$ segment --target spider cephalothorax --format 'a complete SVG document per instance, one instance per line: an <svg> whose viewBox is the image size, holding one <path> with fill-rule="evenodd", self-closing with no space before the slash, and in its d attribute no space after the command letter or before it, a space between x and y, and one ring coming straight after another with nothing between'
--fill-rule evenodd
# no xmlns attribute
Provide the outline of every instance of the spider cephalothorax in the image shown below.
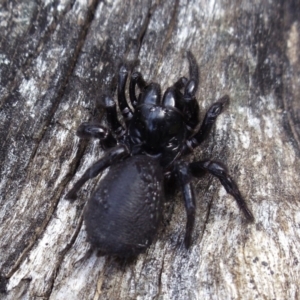
<svg viewBox="0 0 300 300"><path fill-rule="evenodd" d="M175 176L182 190L187 216L185 239L185 246L189 248L195 219L195 197L191 181L192 177L200 177L209 172L218 178L228 193L234 197L248 221L254 221L253 216L242 197L236 185L227 172L226 168L219 162L208 160L187 163L181 159L192 152L207 136L217 117L229 100L229 96L223 96L209 108L201 124L199 118L199 107L195 96L198 86L198 67L194 57L191 52L187 52L189 63L189 79L182 77L172 86L168 88L162 97L160 86L156 83L147 84L140 73L136 72L132 73L129 89L131 107L127 102L125 94L125 87L128 73L125 67L121 66L119 74L118 95L118 103L125 122L125 127L119 122L117 113L116 104L110 97L105 97L104 101L107 114L107 120L111 130L95 123L82 123L78 129L77 135L86 138L99 138L102 146L107 152L102 158L89 168L69 192L66 197L75 200L77 192L88 179L96 176L106 168L110 167L109 171L88 201L84 216L88 237L92 245L96 247L104 254L111 254L123 257L134 256L146 250L152 242L160 223L162 206L164 198L164 180ZM136 94L136 88L140 90L137 98Z"/></svg>

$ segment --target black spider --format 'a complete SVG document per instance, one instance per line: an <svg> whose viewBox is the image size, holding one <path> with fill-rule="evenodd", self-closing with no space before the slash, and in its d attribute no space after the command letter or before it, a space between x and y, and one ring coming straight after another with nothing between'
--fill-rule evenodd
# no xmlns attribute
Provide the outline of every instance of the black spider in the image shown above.
<svg viewBox="0 0 300 300"><path fill-rule="evenodd" d="M106 154L88 169L69 192L66 197L74 200L78 191L87 180L96 176L105 169L110 167L109 171L88 201L85 211L84 218L89 241L104 254L112 254L122 257L134 256L146 250L152 242L158 228L161 218L162 206L164 198L164 182L175 176L181 187L185 203L187 218L185 238L184 240L186 248L190 246L195 217L195 198L191 181L192 177L200 177L209 172L218 178L228 193L234 197L247 220L252 221L255 219L242 197L235 183L228 174L226 169L221 163L209 160L188 163L181 159L194 150L208 135L217 117L230 99L227 95L221 98L209 108L200 127L199 108L195 95L198 85L198 67L195 59L191 52L187 52L190 79L182 77L172 86L168 88L161 99L161 92L160 85L156 83L146 84L140 73L136 72L132 73L129 89L131 105L133 109L129 106L125 96L125 87L128 73L125 67L121 66L119 74L118 95L118 103L126 126L124 128L118 120L116 104L110 97L105 96L105 106L107 114L107 120L111 130L94 123L82 123L78 129L77 136L84 138L99 138L103 148L108 149ZM136 86L140 89L140 95L136 98Z"/></svg>

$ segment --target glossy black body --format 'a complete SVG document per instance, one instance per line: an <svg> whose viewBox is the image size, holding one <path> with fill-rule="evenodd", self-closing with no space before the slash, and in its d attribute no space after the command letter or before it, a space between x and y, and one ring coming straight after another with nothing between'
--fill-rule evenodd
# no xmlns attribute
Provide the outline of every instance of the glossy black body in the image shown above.
<svg viewBox="0 0 300 300"><path fill-rule="evenodd" d="M88 201L84 216L89 241L104 254L115 255L122 257L135 256L144 251L151 245L160 223L164 192L163 188L165 182L170 182L175 178L182 191L187 215L186 232L184 241L187 249L190 245L195 219L195 196L191 181L192 177L200 177L209 172L218 178L227 191L234 197L248 221L254 221L253 216L242 197L235 183L229 175L223 163L209 160L188 163L181 159L192 152L208 135L217 117L229 100L228 96L222 97L210 107L201 124L199 117L199 106L195 96L198 85L198 67L194 57L191 53L187 52L189 63L189 79L182 77L164 92L162 98L160 86L156 83L147 84L140 73L136 72L132 73L129 89L131 107L128 103L125 94L125 87L128 75L126 68L122 65L119 72L118 103L124 120L125 128L119 121L115 102L109 97L105 97L104 104L110 129L96 123L82 123L78 129L77 135L83 138L98 138L102 147L106 150L105 156L92 165L75 184L66 197L74 200L78 191L87 180L96 176L106 168L110 168L98 187ZM136 88L140 90L137 98L136 94Z"/></svg>

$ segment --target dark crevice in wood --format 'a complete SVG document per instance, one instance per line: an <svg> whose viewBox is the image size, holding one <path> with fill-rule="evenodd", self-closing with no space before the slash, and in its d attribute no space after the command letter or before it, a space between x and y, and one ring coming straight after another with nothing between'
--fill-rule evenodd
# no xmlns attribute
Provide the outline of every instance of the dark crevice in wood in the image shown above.
<svg viewBox="0 0 300 300"><path fill-rule="evenodd" d="M25 166L22 166L18 172L11 170L12 182L17 178L19 186L22 186L25 179L22 175L26 173L31 164L32 161L35 156L40 143L43 138L45 133L51 122L52 117L56 110L58 106L64 92L65 87L67 83L69 75L72 71L74 69L76 58L67 74L65 83L60 87L60 91L55 95L56 99L53 100L53 104L52 111L49 112L50 114L43 125L40 131L36 133L35 137L31 137L23 136L23 132L13 133L6 129L3 133L3 143L1 146L1 160L6 158L7 153L8 145L5 144L10 136L16 135L15 140L25 139L26 144L26 148L32 147L30 158L27 162ZM13 110L12 105L14 101L14 97L18 97L17 87L15 86L13 87L16 89L15 93L11 93L6 99L5 96L3 101L7 100L7 112L9 121L5 124L9 129L14 118L19 118L12 115ZM26 61L28 66L32 63L33 59L32 57ZM48 33L48 39L50 39L51 30L49 28ZM45 36L40 43L41 46L46 37ZM16 84L19 80L15 80ZM11 187L11 184L6 185ZM34 56L37 57L38 53ZM20 157L21 160L24 157ZM21 125L17 126L20 128ZM79 48L77 52L81 49ZM17 168L20 166L18 164ZM24 69L26 66L23 66ZM54 28L52 31L56 29Z"/></svg>
<svg viewBox="0 0 300 300"><path fill-rule="evenodd" d="M51 37L56 30L58 25L60 25L68 12L72 9L75 0L73 0L73 3L69 4L69 8L67 5L64 11L60 14L59 18L57 18L58 14L57 15L57 9L53 15L53 17L55 20L46 30L44 34L37 44L35 48L36 49L33 49L32 53L24 63L20 72L25 75L27 70L30 66L33 60L37 58L40 54L43 48L42 46L48 41L51 40ZM58 8L56 4L55 6L54 3L51 3L52 7ZM32 21L32 29L34 26L34 21ZM58 1L54 1L57 2L58 5Z"/></svg>
<svg viewBox="0 0 300 300"><path fill-rule="evenodd" d="M158 290L157 297L163 293L161 293L162 289L162 276L164 269L164 256L166 255L164 255L161 261L162 261L162 265L159 270L158 279Z"/></svg>
<svg viewBox="0 0 300 300"><path fill-rule="evenodd" d="M7 278L1 274L0 275L0 295L3 294L7 293L7 291L6 287L8 283L8 278Z"/></svg>
<svg viewBox="0 0 300 300"><path fill-rule="evenodd" d="M165 36L164 37L162 41L161 51L158 58L157 65L161 65L161 63L163 60L165 56L166 51L168 47L173 33L174 35L174 29L177 23L178 14L179 0L176 0L173 6L173 9L171 13L171 18L168 24L168 25ZM158 68L155 68L155 73L153 76L154 78L157 77Z"/></svg>
<svg viewBox="0 0 300 300"><path fill-rule="evenodd" d="M149 10L147 16L144 21L144 23L141 28L138 39L139 40L138 55L140 52L141 46L142 46L145 35L149 26L150 21L153 14L156 8L156 7L155 3Z"/></svg>
<svg viewBox="0 0 300 300"><path fill-rule="evenodd" d="M29 169L32 162L34 158L34 154L36 153L40 143L44 138L46 132L63 96L71 75L75 69L76 63L82 47L86 38L89 27L93 19L94 15L98 2L94 1L89 14L87 18L86 23L81 34L78 45L74 53L73 60L70 64L69 70L66 73L65 79L58 94L58 96L53 105L51 111L41 134L39 138L36 142L32 152L31 159L28 164L25 171ZM31 234L30 241L27 241L25 248L21 252L17 251L11 254L11 257L8 258L7 263L5 262L3 265L4 269L7 264L15 260L15 254L18 253L18 258L14 265L10 269L6 276L7 278L11 277L31 249L35 242L44 231L48 224L51 219L53 212L56 208L62 192L64 185L65 187L72 177L73 176L67 177L63 182L60 189L56 195L55 200L52 200L52 205L44 219L42 224L39 224L39 231ZM80 155L76 156L81 158L84 150L80 147L78 153Z"/></svg>
<svg viewBox="0 0 300 300"><path fill-rule="evenodd" d="M71 248L74 244L77 238L83 223L83 215L84 211L83 209L80 218L79 216L79 221L76 227L70 240L66 245L64 249L59 253L59 259L57 263L56 262L56 267L50 279L48 280L52 282L51 283L49 289L45 295L43 296L45 297L48 299L49 299L53 290L55 283L57 275L58 275L62 265L62 263L64 259L66 254ZM89 256L91 248L87 253ZM86 256L82 258L83 259L87 258L86 257Z"/></svg>
<svg viewBox="0 0 300 300"><path fill-rule="evenodd" d="M70 80L70 78L74 72L78 58L80 54L88 33L89 28L94 18L94 15L97 8L98 2L97 0L93 0L95 1L90 5L90 9L85 23L83 26L83 29L79 38L79 42L76 48L75 49L74 54L71 61L69 66L69 70L67 71L64 79L65 79L61 87L60 91L58 91L58 95L57 99L52 107L52 111L50 113L48 118L49 122L44 128L47 128L53 117L60 103L60 102L64 95ZM43 134L41 138L42 140L43 136ZM45 133L46 129L44 132Z"/></svg>
<svg viewBox="0 0 300 300"><path fill-rule="evenodd" d="M67 175L61 184L59 189L54 195L55 200L51 201L52 206L48 210L47 214L41 224L36 224L37 227L39 227L39 231L35 231L31 235L31 239L27 243L26 247L19 252L18 259L10 269L8 273L4 277L9 278L18 270L19 266L23 261L40 236L42 236L48 224L53 216L53 212L55 211L64 191L64 188L74 175ZM82 144L78 149L76 157L82 157L86 147L87 146ZM73 239L75 241L81 226L80 224L78 230L77 226L74 232L74 236L71 240L72 243ZM15 260L15 253L11 253L13 254L7 260L9 263ZM6 267L6 263L4 263L2 268ZM32 226L33 230L35 225L33 222ZM82 223L82 219L78 222Z"/></svg>
<svg viewBox="0 0 300 300"><path fill-rule="evenodd" d="M295 62L290 61L288 55L288 46L284 50L284 63L285 77L282 79L283 83L282 91L283 111L284 111L283 118L283 127L285 131L290 139L298 157L300 154L300 134L299 136L300 129L299 114L300 108L299 103L299 99L297 99L297 94L299 94L299 87L293 83L293 76L297 77L299 74L299 63L300 57L298 52L298 60ZM283 24L285 29L283 39L284 41L288 41L290 38L289 34L292 30L292 26L296 25L299 36L299 17L300 9L299 5L297 1L294 0L283 3L284 9L284 20ZM299 49L299 40L297 45L293 45Z"/></svg>
<svg viewBox="0 0 300 300"><path fill-rule="evenodd" d="M176 0L174 4L174 10L173 8L171 19L169 23L166 36L163 42L161 59L164 57L165 53L166 50L168 46L172 36L173 33L174 35L174 27L176 26L177 22L178 14L179 0Z"/></svg>
<svg viewBox="0 0 300 300"><path fill-rule="evenodd" d="M295 91L291 91L288 87L293 85L291 77L285 78L285 83L283 95L282 99L283 103L283 112L284 110L283 119L283 127L293 146L298 156L300 155L300 137L299 133L300 131L299 120L297 117L297 112L299 112L299 100L295 96ZM297 73L292 71L292 67L290 66L289 62L286 62L286 67L290 73Z"/></svg>
<svg viewBox="0 0 300 300"><path fill-rule="evenodd" d="M26 75L32 63L40 54L43 49L43 45L48 41L51 40L51 37L57 28L57 26L61 24L66 15L72 7L74 3L69 7L67 6L58 19L57 9L53 14L54 22L50 24L41 37L38 41L34 48L27 50L27 55L23 62L21 57L19 58L20 54L19 48L14 48L15 54L12 55L12 60L14 61L13 68L9 71L12 73L17 73L5 86L7 91L7 96L3 97L0 101L0 109L8 99L9 101L9 96L15 91L18 84L21 76L30 77L30 75ZM31 21L31 26L28 30L29 33L34 29L37 23L41 26L44 21L41 16L41 4L33 17ZM56 8L55 3L51 3L51 6ZM19 45L23 45L21 41L19 41ZM45 8L45 12L47 7L42 7ZM25 43L29 43L26 40ZM19 63L14 63L17 61ZM72 1L75 2L75 0Z"/></svg>
<svg viewBox="0 0 300 300"><path fill-rule="evenodd" d="M283 129L284 127L286 133L290 136L292 144L298 156L300 155L300 140L294 120L293 116L292 115L293 110L291 106L290 105L292 96L291 96L289 91L286 91L285 96L284 98L283 96L283 101L285 114L283 116Z"/></svg>

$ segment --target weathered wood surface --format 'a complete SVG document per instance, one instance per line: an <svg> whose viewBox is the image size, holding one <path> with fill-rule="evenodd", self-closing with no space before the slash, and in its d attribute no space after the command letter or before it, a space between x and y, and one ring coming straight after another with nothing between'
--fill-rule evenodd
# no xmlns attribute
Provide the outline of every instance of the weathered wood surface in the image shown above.
<svg viewBox="0 0 300 300"><path fill-rule="evenodd" d="M93 1L58 1L2 1L0 5L0 85L0 177L0 237L1 299L298 299L300 276L300 186L299 182L300 110L300 37L299 6L296 1L260 1L250 4L246 1ZM81 219L85 200L101 178L88 182L73 205L63 198L73 183L92 162L103 155L96 142L82 142L74 134L80 122L100 118L96 104L104 90L115 89L115 77L120 60L139 62L137 69L141 70L146 79L160 82L164 89L189 71L184 55L184 49L192 50L200 66L200 87L197 94L202 112L217 98L226 93L231 97L230 106L219 118L209 138L189 159L214 158L224 162L237 182L256 219L254 224L247 224L233 200L220 185L219 181L209 176L194 182L197 198L197 216L192 248L187 251L182 244L184 234L185 212L180 193L165 206L165 219L155 243L133 263L123 266L112 258L87 255L89 246Z"/></svg>

